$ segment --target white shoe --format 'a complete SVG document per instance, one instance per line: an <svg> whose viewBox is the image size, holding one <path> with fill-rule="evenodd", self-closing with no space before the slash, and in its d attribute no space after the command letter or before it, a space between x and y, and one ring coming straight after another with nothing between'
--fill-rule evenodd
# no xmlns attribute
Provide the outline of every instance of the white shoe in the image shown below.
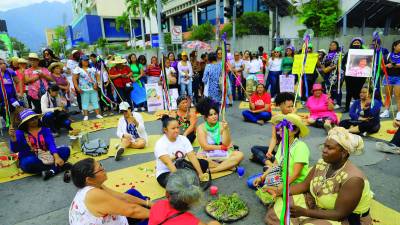
<svg viewBox="0 0 400 225"><path fill-rule="evenodd" d="M391 143L380 142L376 142L376 148L380 151L388 153L396 154L400 154L400 147L398 147L395 145Z"/></svg>
<svg viewBox="0 0 400 225"><path fill-rule="evenodd" d="M138 108L134 108L134 112L138 112Z"/></svg>
<svg viewBox="0 0 400 225"><path fill-rule="evenodd" d="M147 110L143 107L140 108L140 109L142 112Z"/></svg>
<svg viewBox="0 0 400 225"><path fill-rule="evenodd" d="M97 115L96 116L97 119L102 119L104 117L99 114Z"/></svg>
<svg viewBox="0 0 400 225"><path fill-rule="evenodd" d="M380 114L380 117L383 118L389 118L390 116L389 110L387 109L385 109L383 113Z"/></svg>
<svg viewBox="0 0 400 225"><path fill-rule="evenodd" d="M83 120L86 121L88 120L88 116L84 116Z"/></svg>
<svg viewBox="0 0 400 225"><path fill-rule="evenodd" d="M342 108L337 104L335 104L334 107L334 109L337 109Z"/></svg>

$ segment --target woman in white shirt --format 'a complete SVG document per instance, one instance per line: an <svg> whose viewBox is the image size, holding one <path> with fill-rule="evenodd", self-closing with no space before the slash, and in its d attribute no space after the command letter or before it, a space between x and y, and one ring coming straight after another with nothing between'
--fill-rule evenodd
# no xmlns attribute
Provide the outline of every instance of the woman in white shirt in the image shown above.
<svg viewBox="0 0 400 225"><path fill-rule="evenodd" d="M117 130L117 135L121 140L121 144L117 146L117 151L115 156L115 160L118 161L120 160L125 148L141 149L145 147L148 143L148 136L144 125L144 121L140 113L132 112L130 106L128 102L122 102L119 104L119 108L123 115L119 120Z"/></svg>
<svg viewBox="0 0 400 225"><path fill-rule="evenodd" d="M246 82L249 82L251 83L251 90L249 86L250 91L249 89L248 92L248 96L251 96L255 90L254 90L257 83L259 83L257 77L258 74L262 74L263 68L263 64L262 62L255 53L252 53L251 58L251 60L248 66L248 75L246 79ZM246 90L248 84L246 83Z"/></svg>
<svg viewBox="0 0 400 225"><path fill-rule="evenodd" d="M279 91L279 77L282 73L281 69L282 61L281 49L280 47L276 47L272 53L272 55L267 64L267 68L269 72L268 75L265 87L267 91L270 85L271 87L271 91L270 89L271 97L274 99L277 93L278 95Z"/></svg>
<svg viewBox="0 0 400 225"><path fill-rule="evenodd" d="M243 62L244 66L243 75L245 81L246 95L246 101L248 101L249 96L251 96L253 92L254 86L254 80L252 79L248 79L249 75L250 63L250 52L247 50L246 50L243 55Z"/></svg>
<svg viewBox="0 0 400 225"><path fill-rule="evenodd" d="M189 140L186 137L179 134L180 132L178 121L174 118L169 117L168 115L164 115L161 120L162 120L162 126L164 134L156 143L154 152L156 159L156 175L158 183L163 187L165 187L167 183L169 174L177 171L177 167L175 165L175 161L180 158L187 158L189 162L195 169L201 181L208 181L210 175L206 172L208 169L208 162L202 159L198 159Z"/></svg>
<svg viewBox="0 0 400 225"><path fill-rule="evenodd" d="M76 163L72 166L71 173L72 180L75 186L79 188L71 204L69 211L69 225L95 225L93 224L111 225L146 224L149 216L149 209L152 205L149 199L133 188L124 193L117 192L105 186L104 183L107 179L107 175L103 166L92 158L87 158Z"/></svg>
<svg viewBox="0 0 400 225"><path fill-rule="evenodd" d="M192 85L193 71L191 63L188 59L188 55L184 50L181 54L182 59L178 64L179 81L180 85L180 95L184 95L185 93L188 97L189 95L192 100L193 98Z"/></svg>

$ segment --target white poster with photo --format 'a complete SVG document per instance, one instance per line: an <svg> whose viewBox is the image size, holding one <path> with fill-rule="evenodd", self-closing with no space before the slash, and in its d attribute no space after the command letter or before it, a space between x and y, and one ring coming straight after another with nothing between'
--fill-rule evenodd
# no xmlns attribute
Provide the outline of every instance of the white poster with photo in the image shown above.
<svg viewBox="0 0 400 225"><path fill-rule="evenodd" d="M176 110L177 108L177 103L176 101L179 96L178 89L176 88L172 88L174 89L169 89L170 99L172 107L171 106L170 110Z"/></svg>
<svg viewBox="0 0 400 225"><path fill-rule="evenodd" d="M163 100L162 89L157 83L152 83L154 84L146 84L145 87L146 91L146 95L148 111L151 112L157 111L159 110L163 110L164 108Z"/></svg>
<svg viewBox="0 0 400 225"><path fill-rule="evenodd" d="M280 93L281 92L287 92L294 93L295 91L295 75L280 75L279 80Z"/></svg>
<svg viewBox="0 0 400 225"><path fill-rule="evenodd" d="M348 53L348 56L346 65L346 69L345 76L360 77L371 77L372 75L372 71L374 59L374 50L372 49L350 49Z"/></svg>

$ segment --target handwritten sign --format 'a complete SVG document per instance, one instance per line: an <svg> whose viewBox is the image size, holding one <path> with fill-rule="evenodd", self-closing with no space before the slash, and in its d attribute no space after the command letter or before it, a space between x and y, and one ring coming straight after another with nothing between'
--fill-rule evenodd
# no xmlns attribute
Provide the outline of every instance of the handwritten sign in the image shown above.
<svg viewBox="0 0 400 225"><path fill-rule="evenodd" d="M313 74L318 60L318 53L310 53L306 55L308 56L307 57L305 65L305 73L308 74ZM302 67L304 60L305 55L303 54L297 54L294 56L294 60L292 70L292 74L298 74L296 75L302 74L302 70L304 68Z"/></svg>
<svg viewBox="0 0 400 225"><path fill-rule="evenodd" d="M280 75L279 79L280 91L281 92L287 92L294 93L295 91L295 75Z"/></svg>

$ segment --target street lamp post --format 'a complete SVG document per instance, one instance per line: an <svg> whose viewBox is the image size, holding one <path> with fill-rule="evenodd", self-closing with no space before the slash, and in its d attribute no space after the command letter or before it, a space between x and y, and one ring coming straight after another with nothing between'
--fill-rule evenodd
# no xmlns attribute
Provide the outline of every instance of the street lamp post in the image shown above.
<svg viewBox="0 0 400 225"><path fill-rule="evenodd" d="M142 7L141 1L143 0L139 0L139 8L140 18L141 28L141 32L143 44L143 48L147 47L145 45L145 41L146 43L145 39L146 33L145 35L145 30L143 22L144 16L143 18Z"/></svg>
<svg viewBox="0 0 400 225"><path fill-rule="evenodd" d="M220 0L216 0L216 33L215 31L216 35L216 40L219 45L219 37L220 21Z"/></svg>
<svg viewBox="0 0 400 225"><path fill-rule="evenodd" d="M164 53L164 37L162 29L162 25L161 18L162 7L161 0L157 0L157 12L158 30L158 36L159 48L161 51L161 53Z"/></svg>

